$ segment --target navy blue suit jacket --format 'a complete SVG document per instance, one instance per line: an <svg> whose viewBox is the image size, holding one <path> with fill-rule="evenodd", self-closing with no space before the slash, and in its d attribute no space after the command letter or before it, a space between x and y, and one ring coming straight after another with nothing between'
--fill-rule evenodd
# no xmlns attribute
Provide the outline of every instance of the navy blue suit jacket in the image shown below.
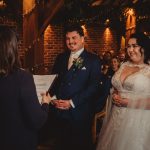
<svg viewBox="0 0 150 150"><path fill-rule="evenodd" d="M74 103L75 107L68 110L64 110L54 109L58 116L62 118L73 119L78 121L79 120L81 121L91 119L92 114L94 111L94 106L96 98L97 93L99 89L101 77L101 70L100 72L101 64L99 58L95 55L84 50L79 57L83 59L83 63L81 68L79 68L74 65L68 70L67 68L68 66L68 62L69 58L71 52L67 51L59 55L58 56L55 62L52 73L57 74L58 74L58 78L55 83L51 89L50 93L53 95L56 95L58 99L72 99L73 103Z"/></svg>

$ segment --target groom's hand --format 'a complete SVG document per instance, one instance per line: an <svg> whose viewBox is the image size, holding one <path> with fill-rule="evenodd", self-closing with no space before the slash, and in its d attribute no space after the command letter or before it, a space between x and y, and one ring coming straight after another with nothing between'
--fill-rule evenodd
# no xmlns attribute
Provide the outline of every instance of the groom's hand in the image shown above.
<svg viewBox="0 0 150 150"><path fill-rule="evenodd" d="M63 100L59 99L61 100L54 100L52 101L53 105L55 105L56 108L64 110L67 110L71 108L70 100Z"/></svg>

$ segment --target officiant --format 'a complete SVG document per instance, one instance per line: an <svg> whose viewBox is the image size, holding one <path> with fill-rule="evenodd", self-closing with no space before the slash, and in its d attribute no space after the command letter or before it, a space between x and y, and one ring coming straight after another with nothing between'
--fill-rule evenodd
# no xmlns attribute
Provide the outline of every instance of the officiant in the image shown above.
<svg viewBox="0 0 150 150"><path fill-rule="evenodd" d="M66 37L66 44L69 50L59 55L56 59L52 72L54 74L58 74L58 77L56 81L50 91L51 96L57 97L54 101L52 99L51 107L50 111L52 115L50 124L56 138L56 150L92 150L93 148L91 132L92 121L94 109L95 98L99 89L101 76L100 67L101 69L101 64L99 58L94 54L87 52L84 46L84 33L82 27L78 25L72 25L67 28L65 33Z"/></svg>
<svg viewBox="0 0 150 150"><path fill-rule="evenodd" d="M20 66L20 61L18 55L18 40L15 31L11 28L7 26L3 25L4 26L0 26L0 105L0 116L1 120L0 127L0 150L37 150L38 138L37 134L39 130L43 125L46 121L48 117L49 104L50 102L49 97L43 96L42 100L40 105L37 95L35 85L32 74L24 70Z"/></svg>

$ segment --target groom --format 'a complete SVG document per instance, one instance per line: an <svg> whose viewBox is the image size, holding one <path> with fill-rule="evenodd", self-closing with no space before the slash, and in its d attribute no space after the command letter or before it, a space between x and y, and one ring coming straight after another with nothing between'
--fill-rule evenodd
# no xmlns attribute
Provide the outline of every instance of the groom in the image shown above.
<svg viewBox="0 0 150 150"><path fill-rule="evenodd" d="M50 91L51 96L57 97L52 101L50 110L52 115L53 120L51 120L51 125L53 124L52 130L54 131L56 137L57 147L56 149L61 150L93 150L91 131L92 121L94 109L94 105L96 98L97 93L99 89L100 83L101 74L100 70L101 66L99 58L95 55L86 51L84 47L84 33L82 27L78 25L73 25L68 27L65 33L66 37L66 44L69 50L59 55L56 59L53 69L52 73L58 74L58 78L52 87Z"/></svg>

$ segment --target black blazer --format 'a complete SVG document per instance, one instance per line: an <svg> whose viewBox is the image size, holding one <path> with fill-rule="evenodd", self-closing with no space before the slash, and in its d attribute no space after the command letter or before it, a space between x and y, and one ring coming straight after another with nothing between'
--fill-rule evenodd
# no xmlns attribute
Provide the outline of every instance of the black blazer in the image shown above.
<svg viewBox="0 0 150 150"><path fill-rule="evenodd" d="M0 77L0 117L1 121L0 126L0 149L5 150L36 150L37 142L37 132L39 128L43 125L46 120L48 115L47 114L49 108L47 104L40 105L38 100L32 75L24 71L24 70L19 69L5 77Z"/></svg>
<svg viewBox="0 0 150 150"><path fill-rule="evenodd" d="M58 99L72 99L73 102L75 106L75 108L69 109L71 110L59 111L58 109L54 109L54 110L57 114L59 117L64 118L78 120L82 121L86 119L90 119L93 111L94 107L93 107L95 99L95 96L99 89L101 77L101 70L100 72L101 64L99 58L95 55L84 50L79 57L83 60L83 62L81 68L77 66L73 65L69 70L67 69L70 52L68 51L58 55L57 59L56 59L52 73L57 74L58 74L58 78L51 90L51 95L56 95Z"/></svg>

